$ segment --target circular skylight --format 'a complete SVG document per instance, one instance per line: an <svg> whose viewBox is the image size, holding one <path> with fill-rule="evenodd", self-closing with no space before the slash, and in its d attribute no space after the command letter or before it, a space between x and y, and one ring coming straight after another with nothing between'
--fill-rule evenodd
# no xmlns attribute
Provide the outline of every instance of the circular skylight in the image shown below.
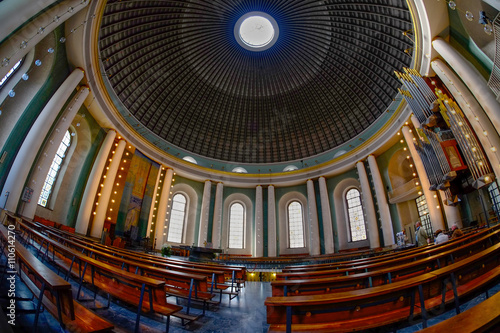
<svg viewBox="0 0 500 333"><path fill-rule="evenodd" d="M252 47L262 47L270 43L273 38L274 34L274 29L270 21L264 17L260 16L250 16L244 20L240 26L239 31L240 37L243 41L243 42Z"/></svg>
<svg viewBox="0 0 500 333"><path fill-rule="evenodd" d="M279 34L278 26L275 20L268 14L261 12L249 12L241 17L237 22L234 29L235 38L241 46L248 50L257 51L262 51L271 47L276 41Z"/></svg>

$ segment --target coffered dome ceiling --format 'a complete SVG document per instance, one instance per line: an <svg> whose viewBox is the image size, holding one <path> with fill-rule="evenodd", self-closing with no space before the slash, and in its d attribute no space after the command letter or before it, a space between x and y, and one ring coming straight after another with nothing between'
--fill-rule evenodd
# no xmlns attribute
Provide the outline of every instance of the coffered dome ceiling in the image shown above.
<svg viewBox="0 0 500 333"><path fill-rule="evenodd" d="M109 0L105 6L99 33L99 52L110 87L110 93L116 96L134 119L160 139L192 154L217 160L245 163L273 163L304 159L329 151L354 138L378 119L393 100L400 85L393 72L410 66L412 58L403 51L411 47L411 41L402 33L412 27L406 0L353 0L347 1L265 0L191 0L181 1ZM262 50L242 46L235 25L242 16L255 11L265 13L276 21L276 42L269 48Z"/></svg>

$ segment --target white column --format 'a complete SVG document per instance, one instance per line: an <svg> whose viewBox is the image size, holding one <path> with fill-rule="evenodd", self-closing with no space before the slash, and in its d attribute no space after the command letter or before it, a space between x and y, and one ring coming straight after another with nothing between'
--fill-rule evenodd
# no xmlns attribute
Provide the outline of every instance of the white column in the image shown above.
<svg viewBox="0 0 500 333"><path fill-rule="evenodd" d="M48 10L35 18L20 29L15 33L6 41L0 45L0 77L4 77L8 71L12 68L15 63L21 59L43 39L47 35L79 11L87 6L89 1L82 2L81 0L66 0ZM11 33L12 29L5 32L0 29L4 33ZM19 19L17 13L13 18ZM27 7L34 5L30 3ZM4 5L2 2L2 12ZM10 1L4 2L6 4Z"/></svg>
<svg viewBox="0 0 500 333"><path fill-rule="evenodd" d="M153 230L154 226L152 223L154 218L156 218L156 221L165 220L163 216L159 214L160 212L154 209L156 204L158 201L157 197L158 189L160 185L161 175L162 175L164 171L162 166L160 165L157 176L154 189L151 203L150 207L150 211L148 219L148 225L146 231L146 237L151 237L152 234L154 229Z"/></svg>
<svg viewBox="0 0 500 333"><path fill-rule="evenodd" d="M47 141L43 149L44 151L36 162L36 167L32 173L28 184L33 190L32 198L30 203L26 203L21 214L25 217L30 219L34 218L36 209L38 205L38 199L40 196L45 180L50 169L54 158L65 135L72 121L89 93L88 87L82 87L77 93L75 97L73 97L61 115L55 126L55 130L48 136Z"/></svg>
<svg viewBox="0 0 500 333"><path fill-rule="evenodd" d="M276 220L276 210L275 193L275 189L274 185L269 185L268 188L268 257L277 257L277 241Z"/></svg>
<svg viewBox="0 0 500 333"><path fill-rule="evenodd" d="M169 168L164 171L162 166L161 173L166 172L162 187L158 205L158 213L156 221L156 226L155 231L155 248L159 250L166 241L167 238L166 235L168 231L165 227L165 223L170 217L170 207L172 202L171 200L170 193L172 188L173 170Z"/></svg>
<svg viewBox="0 0 500 333"><path fill-rule="evenodd" d="M495 128L500 129L500 105L495 95L488 86L486 81L472 64L467 60L455 49L447 42L439 37L433 40L432 44L435 49L458 75L472 93L486 113L495 127Z"/></svg>
<svg viewBox="0 0 500 333"><path fill-rule="evenodd" d="M391 246L395 244L394 237L393 226L386 194L379 169L375 158L373 155L369 155L367 159L370 168L375 189L375 193L378 205L379 213L381 220L382 229L384 241L384 246Z"/></svg>
<svg viewBox="0 0 500 333"><path fill-rule="evenodd" d="M456 74L440 59L435 59L432 63L432 68L451 93L465 115L468 119L479 140L490 163L497 179L500 179L500 137L497 130L493 125L485 112L474 97L469 90ZM483 135L485 130L488 135Z"/></svg>
<svg viewBox="0 0 500 333"><path fill-rule="evenodd" d="M455 223L459 228L463 227L462 223L461 214L459 209L458 206L450 206L443 204L442 207L446 216L447 224L448 229L452 229L451 228ZM439 191L439 194L443 203L446 202L446 195L444 191Z"/></svg>
<svg viewBox="0 0 500 333"><path fill-rule="evenodd" d="M219 182L216 186L216 192L214 206L214 216L213 220L212 239L213 248L217 249L221 248L221 232L222 220L223 198L223 183Z"/></svg>
<svg viewBox="0 0 500 333"><path fill-rule="evenodd" d="M363 161L358 161L356 165L361 186L364 212L366 217L366 222L368 230L368 235L370 244L370 248L379 248L380 246L379 230L377 222L375 206L374 203L367 172Z"/></svg>
<svg viewBox="0 0 500 333"><path fill-rule="evenodd" d="M318 218L316 201L313 181L310 178L307 182L308 211L309 236L309 243L310 255L320 255L320 240Z"/></svg>
<svg viewBox="0 0 500 333"><path fill-rule="evenodd" d="M113 154L111 162L109 165L109 169L106 173L106 178L104 179L102 189L100 193L101 194L98 199L98 204L96 208L96 214L95 214L91 228L91 236L94 237L100 238L102 234L104 223L106 219L107 211L109 202L118 170L126 145L126 140L120 140L115 150L115 154Z"/></svg>
<svg viewBox="0 0 500 333"><path fill-rule="evenodd" d="M80 69L75 69L63 83L50 99L38 116L24 140L18 152L5 183L0 198L0 207L5 207L6 210L15 212L23 190L25 183L27 177L43 142L43 141L57 117L62 108L84 76L84 72ZM6 192L9 192L8 199L6 205Z"/></svg>
<svg viewBox="0 0 500 333"><path fill-rule="evenodd" d="M207 242L208 233L209 211L210 207L211 185L211 181L206 179L204 187L200 217L199 233L198 242L198 246L203 247L205 246L205 242Z"/></svg>
<svg viewBox="0 0 500 333"><path fill-rule="evenodd" d="M254 256L259 257L263 257L263 190L261 185L256 186L256 196L255 219L255 237Z"/></svg>
<svg viewBox="0 0 500 333"><path fill-rule="evenodd" d="M329 202L328 191L325 177L319 177L318 181L319 185L320 196L323 222L324 243L325 249L325 254L330 254L334 253L334 239L330 204Z"/></svg>
<svg viewBox="0 0 500 333"><path fill-rule="evenodd" d="M115 130L109 130L102 144L87 181L80 205L75 228L76 233L87 235L88 227L91 217L93 204L99 185L100 180L110 151L113 145L116 134Z"/></svg>
<svg viewBox="0 0 500 333"><path fill-rule="evenodd" d="M437 192L429 191L430 183L422 161L418 153L415 148L414 143L414 137L410 130L409 126L403 126L402 131L404 137L406 141L412 158L416 169L418 174L424 196L427 204L432 227L434 231L440 229L444 230L444 220L441 212L441 208L438 201L437 196ZM415 126L415 122L418 123L418 120L412 116L412 121ZM436 208L439 206L440 208Z"/></svg>

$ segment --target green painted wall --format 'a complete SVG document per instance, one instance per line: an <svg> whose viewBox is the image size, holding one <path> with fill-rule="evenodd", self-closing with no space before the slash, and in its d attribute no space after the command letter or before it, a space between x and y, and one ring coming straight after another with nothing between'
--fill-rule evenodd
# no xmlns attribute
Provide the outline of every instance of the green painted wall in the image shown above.
<svg viewBox="0 0 500 333"><path fill-rule="evenodd" d="M252 226L252 230L255 230L255 200L256 192L255 188L240 188L228 187L224 187L223 194L223 202L225 202L228 197L233 194L242 194L248 197L251 202L252 202L253 216L253 221L251 221ZM252 233L252 244L255 244L255 233ZM222 218L224 217L223 215Z"/></svg>
<svg viewBox="0 0 500 333"><path fill-rule="evenodd" d="M7 154L4 163L0 164L0 188L4 187L7 176L24 139L28 133L39 114L51 97L64 81L70 73L70 69L67 60L64 44L56 43L51 72L53 74L48 76L46 81L38 91L35 97L30 102L28 106L22 113L22 115L10 133L3 148ZM64 28L61 26L53 31L53 37L57 40L64 35Z"/></svg>
<svg viewBox="0 0 500 333"><path fill-rule="evenodd" d="M338 248L339 240L337 226L338 223L342 223L345 221L336 221L336 212L334 202L334 191L338 184L343 180L349 178L359 179L357 172L355 168L342 174L326 179L326 182L329 193L328 194L331 210L332 225L334 236L334 251L337 252L339 251L339 246Z"/></svg>
<svg viewBox="0 0 500 333"><path fill-rule="evenodd" d="M450 22L450 44L456 49L469 61L475 66L483 77L487 80L489 79L493 66L493 62L479 49L467 32L463 25L460 16L464 14L456 10L448 10Z"/></svg>
<svg viewBox="0 0 500 333"><path fill-rule="evenodd" d="M174 185L179 184L185 184L191 187L196 192L197 196L196 209L195 225L193 226L195 231L194 234L194 238L196 245L199 238L199 230L201 211L202 199L203 197L204 183L192 180L182 177L176 174L174 177L175 180ZM187 226L190 227L192 226Z"/></svg>
<svg viewBox="0 0 500 333"><path fill-rule="evenodd" d="M68 212L67 219L68 226L75 227L78 211L86 185L100 147L105 137L106 133L99 125L85 107L83 105L78 112L83 115L84 115L89 127L90 131L91 146L90 147L88 153L83 162L81 172L78 176L78 180L73 195L73 201L74 205L71 206Z"/></svg>
<svg viewBox="0 0 500 333"><path fill-rule="evenodd" d="M388 169L390 161L394 154L399 150L407 146L406 143L402 143L398 142L390 148L385 152L376 158L377 163L381 174L382 180L384 187L387 192L392 190L392 188L389 176ZM402 231L401 225L402 225L398 212L397 205L389 203L389 208L391 216L393 228L394 235L398 232Z"/></svg>

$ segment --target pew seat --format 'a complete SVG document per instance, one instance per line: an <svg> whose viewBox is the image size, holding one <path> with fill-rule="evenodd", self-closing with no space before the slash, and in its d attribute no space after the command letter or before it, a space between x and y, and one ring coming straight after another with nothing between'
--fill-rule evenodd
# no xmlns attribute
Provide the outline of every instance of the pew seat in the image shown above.
<svg viewBox="0 0 500 333"><path fill-rule="evenodd" d="M33 294L37 298L37 302L35 314L35 330L38 322L38 319L42 304L45 309L58 320L62 327L70 331L89 332L107 332L112 330L114 326L110 323L102 318L73 299L71 285L45 265L21 244L17 241L15 244L15 253L18 270L18 274L21 280ZM6 246L10 236L12 236L4 226L0 225L1 236L3 245Z"/></svg>

